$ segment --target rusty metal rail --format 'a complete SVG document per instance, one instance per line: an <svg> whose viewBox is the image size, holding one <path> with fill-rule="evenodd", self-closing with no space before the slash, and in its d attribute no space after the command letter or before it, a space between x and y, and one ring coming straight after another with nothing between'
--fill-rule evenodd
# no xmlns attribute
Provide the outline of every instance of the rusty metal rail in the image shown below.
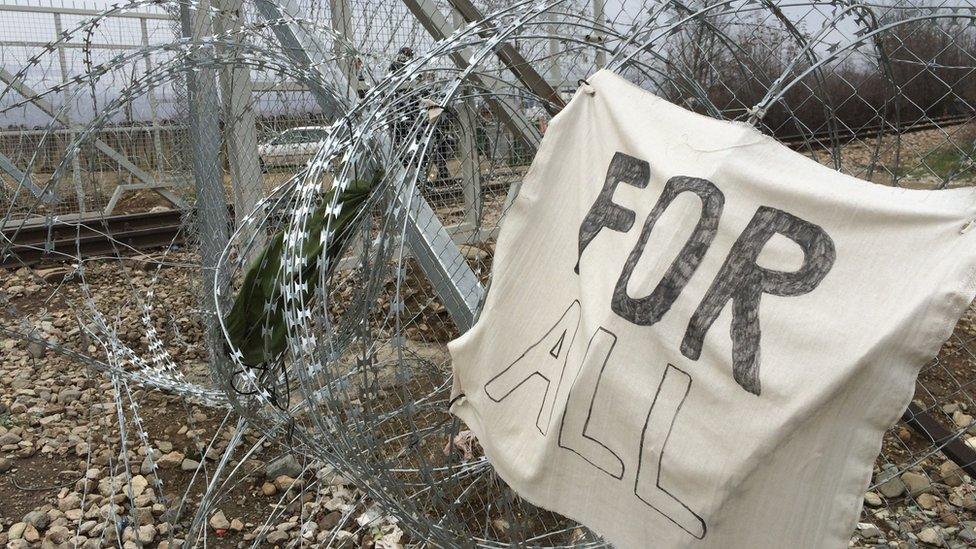
<svg viewBox="0 0 976 549"><path fill-rule="evenodd" d="M958 434L951 431L941 424L938 420L915 403L911 403L901 419L910 427L926 439L939 447L944 455L965 471L970 476L976 478L976 451L961 440Z"/></svg>
<svg viewBox="0 0 976 549"><path fill-rule="evenodd" d="M807 148L830 147L836 139L839 144L846 144L857 139L866 139L873 138L883 135L904 135L910 133L957 125L976 120L976 112L958 115L953 115L900 124L896 126L889 121L874 125L852 128L845 127L834 131L827 130L811 134L776 137L780 142L792 148Z"/></svg>
<svg viewBox="0 0 976 549"><path fill-rule="evenodd" d="M169 210L162 212L156 212L96 217L66 221L59 220L31 222L13 221L0 228L0 268L16 268L44 263L70 262L79 257L90 257L102 255L137 255L143 251L164 248L184 242L184 216L188 212L177 210Z"/></svg>

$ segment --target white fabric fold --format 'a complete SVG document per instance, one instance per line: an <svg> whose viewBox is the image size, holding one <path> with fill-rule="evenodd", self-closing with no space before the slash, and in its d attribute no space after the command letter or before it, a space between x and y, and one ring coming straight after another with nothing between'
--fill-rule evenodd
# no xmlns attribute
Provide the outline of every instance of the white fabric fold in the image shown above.
<svg viewBox="0 0 976 549"><path fill-rule="evenodd" d="M477 325L450 344L455 378L452 411L474 431L497 473L527 500L582 522L619 547L810 548L847 547L885 430L894 423L910 401L918 371L937 351L976 292L976 231L961 231L976 215L974 189L931 191L887 188L838 173L788 149L747 126L709 119L677 107L604 70L587 79L595 94L579 93L552 122L498 238L491 289Z"/></svg>

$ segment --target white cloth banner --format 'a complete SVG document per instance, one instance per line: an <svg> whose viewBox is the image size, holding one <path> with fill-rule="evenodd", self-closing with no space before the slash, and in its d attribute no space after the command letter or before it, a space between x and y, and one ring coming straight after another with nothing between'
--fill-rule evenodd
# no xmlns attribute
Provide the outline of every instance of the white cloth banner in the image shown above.
<svg viewBox="0 0 976 549"><path fill-rule="evenodd" d="M473 430L498 474L528 501L580 521L619 547L811 548L847 547L885 430L895 422L911 400L917 372L937 351L975 294L976 232L963 229L976 217L976 193L972 188L932 191L891 188L840 174L784 147L744 125L713 120L675 106L606 71L600 71L552 122L497 243L492 286L478 324L450 345L455 376L453 412Z"/></svg>

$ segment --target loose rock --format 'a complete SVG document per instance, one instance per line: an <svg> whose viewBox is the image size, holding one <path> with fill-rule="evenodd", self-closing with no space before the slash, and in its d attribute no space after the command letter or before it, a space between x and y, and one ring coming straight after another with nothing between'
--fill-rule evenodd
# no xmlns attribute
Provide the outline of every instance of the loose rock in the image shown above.
<svg viewBox="0 0 976 549"><path fill-rule="evenodd" d="M269 463L266 467L265 473L267 478L271 479L275 479L283 475L294 478L300 477L303 469L296 459L292 454L287 454Z"/></svg>
<svg viewBox="0 0 976 549"><path fill-rule="evenodd" d="M869 491L865 493L864 499L864 503L872 507L880 507L883 503L882 499L877 493Z"/></svg>
<svg viewBox="0 0 976 549"><path fill-rule="evenodd" d="M897 476L897 468L889 467L886 466L885 471L882 475L882 478L888 478L888 480L882 483L878 488L882 495L888 498L897 498L904 494L907 488L905 484L900 477Z"/></svg>
<svg viewBox="0 0 976 549"><path fill-rule="evenodd" d="M13 540L18 540L22 538L25 530L27 526L27 522L18 522L11 526L8 532L8 539Z"/></svg>
<svg viewBox="0 0 976 549"><path fill-rule="evenodd" d="M230 528L230 522L224 515L223 511L219 511L210 518L209 523L211 527L215 530L226 530Z"/></svg>
<svg viewBox="0 0 976 549"><path fill-rule="evenodd" d="M918 539L923 542L932 545L942 545L942 537L938 530L932 527L921 530L918 534Z"/></svg>
<svg viewBox="0 0 976 549"><path fill-rule="evenodd" d="M157 460L157 466L162 469L174 469L181 466L184 461L185 457L182 453L173 451L165 454Z"/></svg>
<svg viewBox="0 0 976 549"><path fill-rule="evenodd" d="M964 481L963 477L965 473L953 462L948 460L939 465L939 472L943 483L951 487L957 487L962 485Z"/></svg>
<svg viewBox="0 0 976 549"><path fill-rule="evenodd" d="M931 487L931 481L925 476L914 472L908 471L901 475L902 480L911 494L919 494L928 491Z"/></svg>
<svg viewBox="0 0 976 549"><path fill-rule="evenodd" d="M920 507L927 510L932 510L937 506L939 502L939 498L931 494L927 493L924 493L918 496L917 501Z"/></svg>

